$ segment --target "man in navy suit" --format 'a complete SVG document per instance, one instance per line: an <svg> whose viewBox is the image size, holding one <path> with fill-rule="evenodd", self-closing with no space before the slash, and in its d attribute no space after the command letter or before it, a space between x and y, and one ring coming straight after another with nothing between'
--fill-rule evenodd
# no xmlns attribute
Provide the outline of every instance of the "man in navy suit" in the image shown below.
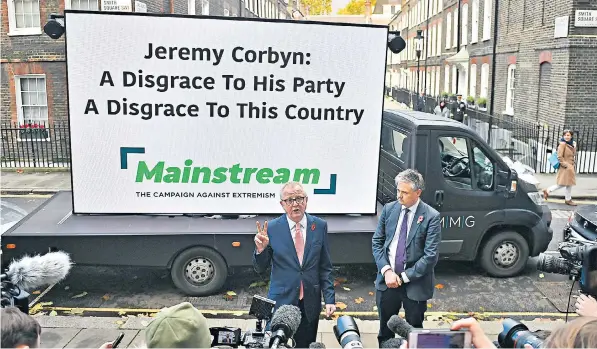
<svg viewBox="0 0 597 349"><path fill-rule="evenodd" d="M415 170L409 169L398 174L395 180L397 188L398 201L394 201L385 205L380 216L377 228L372 239L372 249L378 272L375 283L376 291L376 300L380 321L380 329L378 335L379 344L395 336L387 326L387 322L392 315L397 314L403 305L405 312L405 320L414 327L422 328L428 300L434 296L434 268L438 260L438 251L441 240L440 213L419 199L424 187L423 176Z"/></svg>
<svg viewBox="0 0 597 349"><path fill-rule="evenodd" d="M322 308L321 301L323 293L327 317L331 316L335 311L335 293L332 275L332 265L327 233L327 221L306 213L308 197L300 183L290 182L283 187L280 193L280 203L286 213L270 222L265 221L263 227L257 222L257 233L254 239L256 246L253 256L253 265L256 271L261 274L271 265L270 287L267 298L276 301L275 310L282 305L295 305L301 309L301 323L294 337L297 348L308 348L310 344L317 341L319 315Z"/></svg>

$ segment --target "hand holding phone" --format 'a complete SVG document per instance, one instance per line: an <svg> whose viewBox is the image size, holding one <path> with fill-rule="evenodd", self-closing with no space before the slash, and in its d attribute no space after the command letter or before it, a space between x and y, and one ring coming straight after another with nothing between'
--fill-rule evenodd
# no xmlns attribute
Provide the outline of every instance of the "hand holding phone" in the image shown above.
<svg viewBox="0 0 597 349"><path fill-rule="evenodd" d="M125 334L122 332L121 332L114 341L105 343L98 349L106 349L117 348L120 343L122 340Z"/></svg>
<svg viewBox="0 0 597 349"><path fill-rule="evenodd" d="M457 330L441 329L435 329L431 330L425 329L414 329L409 333L408 342L408 347L411 348L425 349L450 348L464 349L471 348L472 340L472 336L468 329Z"/></svg>

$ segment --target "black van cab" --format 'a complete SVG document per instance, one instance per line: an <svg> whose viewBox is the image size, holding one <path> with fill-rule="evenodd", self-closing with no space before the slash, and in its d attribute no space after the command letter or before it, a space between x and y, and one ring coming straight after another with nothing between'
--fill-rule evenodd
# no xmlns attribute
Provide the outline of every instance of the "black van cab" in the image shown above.
<svg viewBox="0 0 597 349"><path fill-rule="evenodd" d="M551 212L535 186L519 179L515 171L506 164L500 155L493 149L472 129L457 121L421 112L402 110L384 110L383 117L379 179L377 198L383 204L397 199L394 178L399 172L408 168L416 168L425 177L425 187L421 199L431 205L441 213L442 241L440 248L440 259L477 261L488 274L495 277L509 277L520 273L525 267L529 258L546 251L553 235Z"/></svg>

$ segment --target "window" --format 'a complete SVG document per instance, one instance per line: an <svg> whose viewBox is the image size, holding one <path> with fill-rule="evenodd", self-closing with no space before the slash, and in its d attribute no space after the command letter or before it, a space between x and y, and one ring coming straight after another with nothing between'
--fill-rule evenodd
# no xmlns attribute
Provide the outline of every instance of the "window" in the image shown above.
<svg viewBox="0 0 597 349"><path fill-rule="evenodd" d="M451 45L451 40L452 20L451 13L447 13L446 28L446 49L450 49Z"/></svg>
<svg viewBox="0 0 597 349"><path fill-rule="evenodd" d="M463 4L462 7L461 29L462 34L461 37L461 45L467 45L468 43L468 4Z"/></svg>
<svg viewBox="0 0 597 349"><path fill-rule="evenodd" d="M196 5L195 0L188 0L188 14L191 15L195 15L196 13Z"/></svg>
<svg viewBox="0 0 597 349"><path fill-rule="evenodd" d="M491 23L492 13L491 15L492 7L492 0L484 0L484 10L483 15L484 13L483 26L483 34L482 39L483 41L488 40L490 39Z"/></svg>
<svg viewBox="0 0 597 349"><path fill-rule="evenodd" d="M223 14L225 16L230 16L230 13L228 9L224 9Z"/></svg>
<svg viewBox="0 0 597 349"><path fill-rule="evenodd" d="M453 65L452 68L452 93L456 93L457 91L457 77L458 71L456 65Z"/></svg>
<svg viewBox="0 0 597 349"><path fill-rule="evenodd" d="M472 144L472 151L474 160L473 169L473 173L475 181L476 188L485 191L490 191L494 190L495 165L477 143L473 141Z"/></svg>
<svg viewBox="0 0 597 349"><path fill-rule="evenodd" d="M407 134L396 130L384 125L382 128L382 135L381 148L386 152L403 161L403 162L407 162L409 153L410 138L408 138Z"/></svg>
<svg viewBox="0 0 597 349"><path fill-rule="evenodd" d="M449 65L445 65L444 68L444 90L445 92L449 92L450 90L450 83L449 85L450 78L450 74Z"/></svg>
<svg viewBox="0 0 597 349"><path fill-rule="evenodd" d="M209 15L209 1L207 0L202 0L202 15Z"/></svg>
<svg viewBox="0 0 597 349"><path fill-rule="evenodd" d="M448 184L454 187L462 189L472 189L472 184L469 160L469 154L467 146L467 139L465 138L446 136L441 136L438 143L440 154L440 159L444 178Z"/></svg>
<svg viewBox="0 0 597 349"><path fill-rule="evenodd" d="M470 70L470 95L474 97L476 96L476 92L477 74L477 68L476 64L472 64Z"/></svg>
<svg viewBox="0 0 597 349"><path fill-rule="evenodd" d="M507 88L506 95L506 109L505 113L510 115L514 115L514 108L515 86L516 65L512 64L508 66Z"/></svg>
<svg viewBox="0 0 597 349"><path fill-rule="evenodd" d="M489 74L489 65L488 63L484 63L481 68L481 84L480 97L487 98L488 94Z"/></svg>
<svg viewBox="0 0 597 349"><path fill-rule="evenodd" d="M471 39L471 43L475 43L478 41L479 29L479 0L472 0L472 26Z"/></svg>
<svg viewBox="0 0 597 349"><path fill-rule="evenodd" d="M7 0L9 29L8 35L37 35L42 34L40 22L40 4L39 0Z"/></svg>
<svg viewBox="0 0 597 349"><path fill-rule="evenodd" d="M48 139L49 135L47 130L48 118L48 113L46 87L46 80L44 75L26 75L22 76L15 76L16 99L17 107L17 118L19 126L22 130L20 135L20 139L26 138L39 140L42 139Z"/></svg>
<svg viewBox="0 0 597 349"><path fill-rule="evenodd" d="M453 34L453 38L452 47L456 47L458 42L458 9L455 9L454 11L453 20L454 30Z"/></svg>
<svg viewBox="0 0 597 349"><path fill-rule="evenodd" d="M99 10L99 0L65 0L65 8L69 9L78 10L90 10L94 11Z"/></svg>
<svg viewBox="0 0 597 349"><path fill-rule="evenodd" d="M441 44L442 34L442 22L439 22L438 26L437 27L437 47L436 52L437 56L440 56L441 54L442 48Z"/></svg>
<svg viewBox="0 0 597 349"><path fill-rule="evenodd" d="M441 75L440 71L441 69L440 67L436 67L435 74L436 75L435 80L435 87L436 95L440 95L440 83Z"/></svg>

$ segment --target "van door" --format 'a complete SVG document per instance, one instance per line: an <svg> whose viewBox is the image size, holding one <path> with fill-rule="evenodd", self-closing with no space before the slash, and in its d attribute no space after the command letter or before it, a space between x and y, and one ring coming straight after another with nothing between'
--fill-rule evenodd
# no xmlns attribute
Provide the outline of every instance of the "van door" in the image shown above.
<svg viewBox="0 0 597 349"><path fill-rule="evenodd" d="M382 126L381 139L380 164L378 179L378 193L377 198L380 203L385 204L397 199L397 192L394 180L398 173L408 168L411 154L410 149L413 142L410 132L397 126L384 122Z"/></svg>
<svg viewBox="0 0 597 349"><path fill-rule="evenodd" d="M503 209L505 204L505 198L503 194L498 193L496 183L497 165L493 159L489 156L484 144L478 142L465 132L456 130L450 131L432 130L429 140L428 165L430 170L426 173L426 190L433 199L428 203L434 206L442 215L442 242L440 253L448 255L457 255L458 259L471 260L475 255L479 240L487 229L497 221L503 221L504 217Z"/></svg>

